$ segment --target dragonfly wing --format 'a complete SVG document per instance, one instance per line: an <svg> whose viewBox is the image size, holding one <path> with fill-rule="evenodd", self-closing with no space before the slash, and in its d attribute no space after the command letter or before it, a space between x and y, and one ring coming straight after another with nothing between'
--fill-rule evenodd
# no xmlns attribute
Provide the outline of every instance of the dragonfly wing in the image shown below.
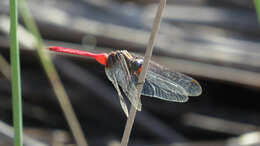
<svg viewBox="0 0 260 146"><path fill-rule="evenodd" d="M119 88L116 78L114 74L110 74L112 73L108 70L105 70L106 73L109 79L110 80L117 91L119 98L121 106L126 116L128 117L128 110L124 99ZM108 75L109 73L109 77Z"/></svg>
<svg viewBox="0 0 260 146"><path fill-rule="evenodd" d="M142 94L143 95L157 98L169 101L180 102L186 102L188 99L188 95L184 88L179 85L160 75L150 71L148 71L147 74L145 82L143 87Z"/></svg>
<svg viewBox="0 0 260 146"><path fill-rule="evenodd" d="M121 88L126 96L129 100L132 105L139 111L141 110L141 102L138 103L137 90L135 85L133 81L132 83L131 76L129 78L129 71L128 71L124 69L128 69L128 66L124 66L126 65L126 63L122 63L122 61L125 61L123 57L118 57L118 61L114 62L114 64L110 66L105 68L106 72L106 76L107 74L108 78L112 78L109 76L113 76L115 77L118 84Z"/></svg>
<svg viewBox="0 0 260 146"><path fill-rule="evenodd" d="M120 55L118 56L120 61L119 61L114 65L117 65L118 72L116 74L117 79L119 79L118 82L119 85L122 89L126 96L134 107L137 109L135 110L141 111L141 101L138 102L138 98L140 98L137 96L138 94L135 83L132 80L128 67L124 57L122 54L118 54Z"/></svg>
<svg viewBox="0 0 260 146"><path fill-rule="evenodd" d="M174 84L174 86L177 86L183 88L185 91L187 96L198 96L202 93L202 89L198 82L192 78L188 76L178 72L171 71L170 69L163 67L158 64L154 62L151 62L149 68L149 72L153 73L151 74L151 78L153 75L157 77L157 76L162 79L166 79L166 81L167 81Z"/></svg>

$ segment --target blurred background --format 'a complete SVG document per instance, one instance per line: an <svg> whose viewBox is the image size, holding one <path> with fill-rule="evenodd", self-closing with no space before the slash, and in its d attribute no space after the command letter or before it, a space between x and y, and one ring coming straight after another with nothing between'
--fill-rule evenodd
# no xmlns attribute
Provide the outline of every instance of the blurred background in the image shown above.
<svg viewBox="0 0 260 146"><path fill-rule="evenodd" d="M167 146L260 146L260 109L259 105L260 91L260 33L253 1L237 0L168 0L152 59L173 70L184 73L198 80L204 90L200 97L193 97L186 103L175 103L142 96L143 111L137 113L129 145L134 146L156 145ZM145 50L159 0L28 0L29 7L47 46L53 45L86 50L93 52L109 52L113 50L124 49L142 55ZM121 108L116 91L105 75L103 66L88 58L56 53L51 53L52 58L71 101L89 145L102 145L114 146L118 145L121 139L126 121L126 118ZM76 145L62 111L35 51L35 40L25 27L23 22L20 18L19 36L21 51L21 64L23 107L23 119L24 131L26 135L46 144L51 145ZM0 1L0 128L0 145L12 145L12 139L8 130L12 124L12 105L9 63L9 1Z"/></svg>

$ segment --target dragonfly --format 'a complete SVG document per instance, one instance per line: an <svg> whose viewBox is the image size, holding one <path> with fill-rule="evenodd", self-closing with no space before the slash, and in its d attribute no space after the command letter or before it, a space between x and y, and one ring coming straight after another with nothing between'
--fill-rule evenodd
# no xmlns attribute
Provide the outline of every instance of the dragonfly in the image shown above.
<svg viewBox="0 0 260 146"><path fill-rule="evenodd" d="M126 96L137 111L141 111L142 104L138 99L138 92L137 90L138 78L142 69L143 57L138 56L130 53L126 50L121 50L113 51L109 53L103 53L97 54L85 51L68 48L61 47L57 46L52 46L47 49L52 51L65 53L91 57L92 58L105 67L105 73L108 78L112 83L118 94L121 106L126 116L128 117L128 109L125 101L123 96ZM177 102L187 102L190 96L198 96L202 93L202 89L199 83L194 79L188 76L178 72L173 71L168 68L161 65L153 61L150 61L149 66L141 94L145 96L152 97L168 101Z"/></svg>

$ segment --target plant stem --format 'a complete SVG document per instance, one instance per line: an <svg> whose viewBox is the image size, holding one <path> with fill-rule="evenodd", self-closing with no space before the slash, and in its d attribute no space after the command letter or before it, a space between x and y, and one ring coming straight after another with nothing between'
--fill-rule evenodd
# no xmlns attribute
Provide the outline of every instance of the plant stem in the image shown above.
<svg viewBox="0 0 260 146"><path fill-rule="evenodd" d="M260 0L254 0L254 4L256 9L256 11L258 18L258 22L260 25Z"/></svg>
<svg viewBox="0 0 260 146"><path fill-rule="evenodd" d="M138 95L138 100L140 101L141 92L143 88L143 84L144 84L147 71L149 66L149 62L151 58L155 42L157 32L158 32L162 16L163 11L165 6L166 6L166 0L161 0L154 21L151 34L149 40L146 50L144 59L144 63L143 63L141 72L139 77L137 87ZM127 121L122 139L121 144L121 146L127 146L132 128L134 121L136 113L136 108L135 110L134 106L131 106L130 113L130 115Z"/></svg>
<svg viewBox="0 0 260 146"><path fill-rule="evenodd" d="M22 110L21 91L21 86L20 69L20 65L19 48L17 32L18 18L18 13L17 0L10 0L10 45L11 51L10 49L11 55L10 53L11 59L11 74L12 80L11 78L12 88L12 95L13 101L12 99L13 111L13 115L14 133L14 145L17 146L22 146L23 142L22 123Z"/></svg>
<svg viewBox="0 0 260 146"><path fill-rule="evenodd" d="M26 0L20 0L20 10L21 14L26 26L36 39L36 50L37 52L44 69L50 81L54 91L68 123L71 131L74 137L77 144L77 145L82 146L86 146L88 145L83 133L82 129L70 102L69 98L59 77L54 66L51 61L50 57L44 49L46 48L44 44L43 40L37 27L30 13L26 3Z"/></svg>

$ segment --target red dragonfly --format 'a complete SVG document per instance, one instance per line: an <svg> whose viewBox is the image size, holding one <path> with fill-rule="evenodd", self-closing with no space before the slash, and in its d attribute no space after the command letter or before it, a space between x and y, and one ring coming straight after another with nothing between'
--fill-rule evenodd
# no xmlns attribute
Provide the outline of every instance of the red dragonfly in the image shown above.
<svg viewBox="0 0 260 146"><path fill-rule="evenodd" d="M67 48L53 46L48 48L49 50L53 51L92 57L98 62L105 67L105 72L108 78L112 83L117 91L120 101L121 107L128 118L128 110L125 101L121 92L120 87L133 106L139 111L141 110L141 102L138 103L137 90L136 86L137 84L139 75L141 71L143 62L143 58L131 54L125 50L112 51L108 55L107 53L97 54L91 53L86 51L78 50ZM149 66L144 85L143 86L142 95L157 98L164 100L178 102L185 102L188 100L188 96L198 96L202 93L202 89L198 82L190 77L181 73L172 71L167 68L160 65L152 61L151 60Z"/></svg>

